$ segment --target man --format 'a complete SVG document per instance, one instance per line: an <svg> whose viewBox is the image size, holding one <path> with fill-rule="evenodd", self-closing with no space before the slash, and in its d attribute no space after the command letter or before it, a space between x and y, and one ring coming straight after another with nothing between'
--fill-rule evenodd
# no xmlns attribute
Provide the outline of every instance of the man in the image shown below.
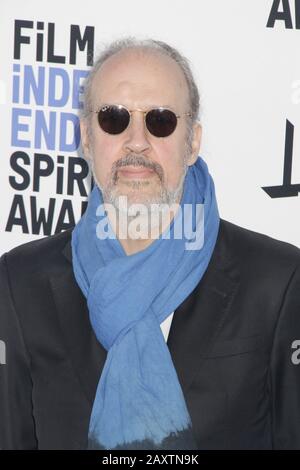
<svg viewBox="0 0 300 470"><path fill-rule="evenodd" d="M201 140L201 126L198 121L199 97L187 60L164 42L127 40L113 42L95 63L85 86L85 99L81 117L82 144L96 183L90 195L86 212L74 229L15 248L1 258L0 295L0 333L6 347L6 364L0 366L0 447L7 449L300 449L300 368L297 351L300 335L300 250L291 245L237 226L219 217L213 182L203 159L198 156ZM196 209L196 218L182 216L185 207ZM174 237L175 230L184 220L184 236ZM192 241L202 232L201 244Z"/></svg>

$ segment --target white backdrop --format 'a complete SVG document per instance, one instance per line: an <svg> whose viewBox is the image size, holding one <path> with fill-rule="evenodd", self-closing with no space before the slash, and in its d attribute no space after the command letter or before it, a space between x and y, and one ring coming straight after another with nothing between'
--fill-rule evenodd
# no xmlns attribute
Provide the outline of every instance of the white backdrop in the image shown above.
<svg viewBox="0 0 300 470"><path fill-rule="evenodd" d="M81 155L73 144L74 129L73 124L76 120L76 83L73 97L74 76L81 84L81 78L88 69L86 49L80 52L77 46L76 64L70 64L70 31L94 33L95 55L103 42L127 35L165 40L177 48L190 59L201 94L203 139L200 153L206 162L214 179L220 214L224 218L245 227L300 246L300 226L299 221L300 195L300 0L187 0L162 1L112 0L108 2L96 0L75 1L3 0L1 5L0 32L1 65L0 72L0 150L1 160L0 183L0 254L19 244L45 236L67 226L71 222L73 212L75 221L79 219L86 196L83 192L89 190L90 178L85 178L81 193L75 184L75 192L67 191L68 174L66 170L73 164L75 173L85 169L77 162ZM51 24L54 24L53 54L66 57L65 63L47 62L47 49L51 47ZM35 96L24 89L24 76L26 70L27 77L40 78ZM36 210L38 215L42 210L49 224L31 224ZM43 125L52 128L47 142L43 137L39 143L39 126ZM272 191L280 197L271 197L262 187L279 186ZM49 176L41 176L38 189L37 171L42 173L49 169ZM283 188L284 155L286 162L285 185ZM21 21L27 21L26 26L20 29ZM20 41L20 58L17 52ZM288 169L291 165L291 177Z"/></svg>

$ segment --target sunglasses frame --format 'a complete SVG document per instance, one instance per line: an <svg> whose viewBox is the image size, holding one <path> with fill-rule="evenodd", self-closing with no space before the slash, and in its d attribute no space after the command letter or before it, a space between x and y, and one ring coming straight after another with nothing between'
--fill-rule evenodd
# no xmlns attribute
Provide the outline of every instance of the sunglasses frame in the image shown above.
<svg viewBox="0 0 300 470"><path fill-rule="evenodd" d="M116 107L120 109L124 109L128 112L129 116L129 120L128 124L125 129L121 132L117 134L112 134L106 131L100 126L99 121L98 124L102 131L110 135L119 135L126 131L130 125L132 117L132 113L136 111L141 112L144 114L144 123L147 130L152 136L159 138L164 138L169 136L173 134L176 129L177 125L177 121L176 120L176 125L172 133L165 136L160 137L155 135L151 133L147 126L146 119L147 114L152 111L155 110L159 110L161 111L166 110L171 112L176 116L177 120L183 116L188 116L192 117L192 116L191 112L183 113L180 115L176 114L172 109L165 107L153 107L146 110L145 110L138 108L133 109L129 109L125 106L120 104L104 104L97 110L90 110L90 112L98 114L103 108Z"/></svg>

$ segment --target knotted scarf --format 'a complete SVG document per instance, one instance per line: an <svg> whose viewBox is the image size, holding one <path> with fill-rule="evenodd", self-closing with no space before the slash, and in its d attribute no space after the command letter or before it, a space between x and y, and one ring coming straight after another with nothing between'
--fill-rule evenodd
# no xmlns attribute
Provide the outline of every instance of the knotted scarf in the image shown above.
<svg viewBox="0 0 300 470"><path fill-rule="evenodd" d="M189 167L185 176L180 208L166 230L146 248L128 256L117 237L98 238L97 227L100 218L96 210L104 202L99 188L96 184L90 193L87 208L72 232L72 250L74 275L78 284L87 300L90 322L98 340L107 351L107 355L97 388L90 419L88 441L88 449L197 449L191 420L171 355L159 324L184 301L200 281L207 268L215 246L220 222L213 180L202 157L198 156L196 162ZM202 206L202 216L187 216L191 229L184 231L182 238L174 236L174 227L183 213L184 204L194 209L197 205ZM196 249L190 249L191 237L203 231L203 243Z"/></svg>

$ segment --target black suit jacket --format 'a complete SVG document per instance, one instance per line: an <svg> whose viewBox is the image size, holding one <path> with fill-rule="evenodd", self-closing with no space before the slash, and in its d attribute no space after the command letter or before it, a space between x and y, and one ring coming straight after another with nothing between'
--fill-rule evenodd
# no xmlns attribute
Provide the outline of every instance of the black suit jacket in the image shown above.
<svg viewBox="0 0 300 470"><path fill-rule="evenodd" d="M221 219L217 242L206 272L196 288L175 311L167 343L186 399L199 449L300 449L300 365L291 357L297 358L294 340L300 340L300 250L292 245L243 228ZM96 338L90 324L86 301L73 276L70 240L71 229L59 234L21 245L1 257L0 264L0 338L6 345L6 364L0 365L0 449L86 449L88 426L95 392L107 353Z"/></svg>

